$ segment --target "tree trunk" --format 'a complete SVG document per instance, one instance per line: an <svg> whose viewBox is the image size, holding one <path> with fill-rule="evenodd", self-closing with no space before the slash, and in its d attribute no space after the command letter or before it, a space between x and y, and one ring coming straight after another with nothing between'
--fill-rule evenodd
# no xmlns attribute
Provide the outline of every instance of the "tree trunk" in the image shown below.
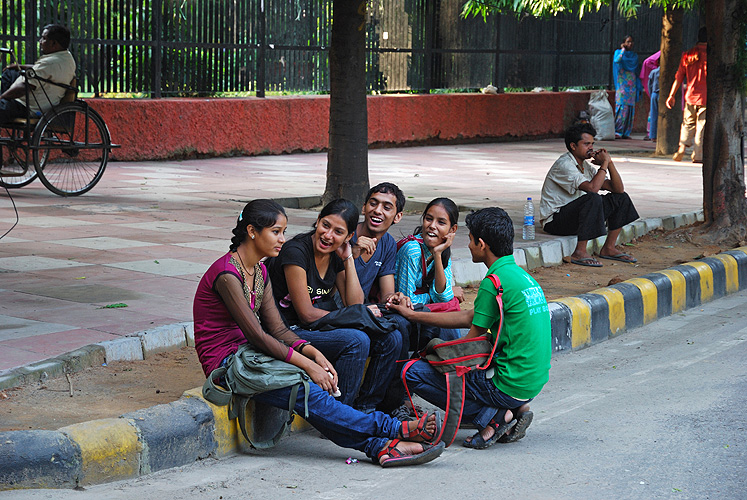
<svg viewBox="0 0 747 500"><path fill-rule="evenodd" d="M670 111L665 104L675 77L682 53L682 31L684 12L682 8L667 8L663 14L661 39L660 74L659 80L660 86L656 154L665 155L670 155L676 151L678 147L680 130L683 115L681 103L682 91L678 92L676 104Z"/></svg>
<svg viewBox="0 0 747 500"><path fill-rule="evenodd" d="M708 33L708 59L706 119L703 161L704 214L706 223L719 239L737 240L744 238L747 213L745 193L744 166L740 150L743 124L740 89L742 79L737 62L738 44L744 44L744 33L747 14L744 0L707 0L706 5L706 25Z"/></svg>
<svg viewBox="0 0 747 500"><path fill-rule="evenodd" d="M367 156L368 147L366 93L365 40L366 4L365 0L333 0L333 18L330 53L330 114L328 159L326 187L322 198L323 204L337 198L346 198L361 207L369 186Z"/></svg>

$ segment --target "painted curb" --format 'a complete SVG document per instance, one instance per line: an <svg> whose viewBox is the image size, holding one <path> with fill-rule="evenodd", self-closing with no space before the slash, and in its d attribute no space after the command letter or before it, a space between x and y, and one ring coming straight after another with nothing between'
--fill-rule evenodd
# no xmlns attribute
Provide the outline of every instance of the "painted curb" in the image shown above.
<svg viewBox="0 0 747 500"><path fill-rule="evenodd" d="M656 320L699 305L747 288L747 247L741 247L718 255L676 266L666 270L649 274L574 297L569 297L550 302L554 352L576 349L609 339L624 332L650 323Z"/></svg>

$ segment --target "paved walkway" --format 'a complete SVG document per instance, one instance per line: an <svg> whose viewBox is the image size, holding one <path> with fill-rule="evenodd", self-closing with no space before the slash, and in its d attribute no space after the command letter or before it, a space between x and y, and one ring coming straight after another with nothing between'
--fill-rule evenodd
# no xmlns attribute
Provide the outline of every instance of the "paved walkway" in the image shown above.
<svg viewBox="0 0 747 500"><path fill-rule="evenodd" d="M236 216L247 200L260 197L281 198L319 197L325 187L326 153L229 158L165 162L111 163L101 182L89 193L77 198L61 198L50 193L38 182L11 192L21 221L0 243L0 373L88 345L160 326L190 321L193 293L202 274L219 255L226 251ZM449 196L460 205L475 207L497 205L506 208L520 233L523 202L529 195L538 201L544 174L555 159L566 150L561 139L539 141L371 150L369 157L370 184L387 180L399 184L411 202L427 202L438 196ZM702 179L700 166L651 157L655 144L639 140L597 143L611 151L627 188L642 217L661 217L699 209L702 205ZM288 235L307 230L317 215L310 210L290 209ZM0 197L0 234L15 223L15 213L6 193ZM409 214L392 234L409 234L418 223L418 214ZM454 246L466 249L466 231L461 230ZM126 308L103 308L116 303L128 304ZM538 241L553 239L538 231Z"/></svg>

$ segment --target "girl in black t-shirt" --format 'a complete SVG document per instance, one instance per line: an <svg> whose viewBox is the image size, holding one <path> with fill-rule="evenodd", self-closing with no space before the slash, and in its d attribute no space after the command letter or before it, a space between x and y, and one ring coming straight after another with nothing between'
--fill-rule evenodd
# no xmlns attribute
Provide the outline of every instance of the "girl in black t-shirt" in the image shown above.
<svg viewBox="0 0 747 500"><path fill-rule="evenodd" d="M339 199L327 204L320 213L312 231L298 235L284 245L278 257L270 263L270 275L276 301L283 315L298 336L313 343L334 364L339 376L340 400L365 412L373 411L384 396L388 382L394 374L402 340L400 335L388 335L372 338L359 329L342 328L326 331L309 330L304 328L336 308L334 294L339 293L342 305L364 304L364 295L356 273L350 240L357 226L360 211L351 201ZM371 359L365 381L361 388L366 359L369 355ZM370 308L377 317L382 314L374 304Z"/></svg>

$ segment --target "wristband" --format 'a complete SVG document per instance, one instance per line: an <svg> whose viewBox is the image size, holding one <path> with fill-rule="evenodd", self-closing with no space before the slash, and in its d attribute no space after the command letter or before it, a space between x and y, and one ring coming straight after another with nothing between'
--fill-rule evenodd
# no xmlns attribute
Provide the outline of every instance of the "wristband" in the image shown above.
<svg viewBox="0 0 747 500"><path fill-rule="evenodd" d="M288 353L285 359L285 362L289 362L291 358L293 352L293 348L291 348L289 347Z"/></svg>

